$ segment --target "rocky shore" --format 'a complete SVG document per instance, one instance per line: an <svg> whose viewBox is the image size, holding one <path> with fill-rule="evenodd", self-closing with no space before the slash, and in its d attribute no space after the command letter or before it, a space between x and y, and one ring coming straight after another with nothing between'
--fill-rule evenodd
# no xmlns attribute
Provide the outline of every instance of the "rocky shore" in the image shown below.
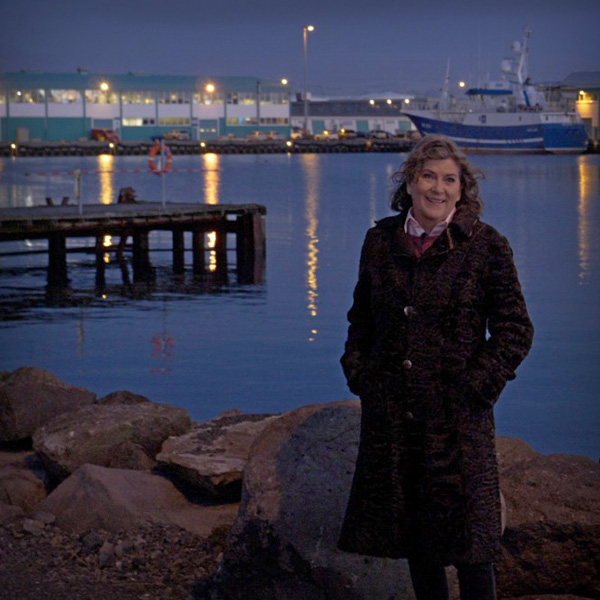
<svg viewBox="0 0 600 600"><path fill-rule="evenodd" d="M248 415L231 410L206 423L194 423L183 409L158 403L124 390L99 399L93 392L68 385L43 369L24 368L0 374L0 600L413 600L405 562L366 558L340 553L335 547L356 456L360 407L355 401L310 405L282 415ZM498 450L506 515L502 560L497 566L499 598L566 600L600 599L600 465L587 458L563 455L540 455L519 439L498 438ZM451 597L458 598L455 581Z"/></svg>

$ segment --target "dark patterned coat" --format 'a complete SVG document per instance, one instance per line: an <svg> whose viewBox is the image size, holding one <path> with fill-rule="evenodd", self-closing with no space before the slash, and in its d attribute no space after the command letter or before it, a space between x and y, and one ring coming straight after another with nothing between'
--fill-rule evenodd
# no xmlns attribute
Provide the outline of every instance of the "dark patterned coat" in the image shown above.
<svg viewBox="0 0 600 600"><path fill-rule="evenodd" d="M507 381L515 378L515 370L531 348L533 331L507 240L468 209L460 206L447 230L420 259L415 258L403 226L406 214L385 218L368 232L362 249L359 278L348 317L350 324L342 365L351 391L361 397L362 412L359 455L339 545L342 550L368 555L391 557L423 557L444 563L493 561L500 557L500 505L493 406Z"/></svg>

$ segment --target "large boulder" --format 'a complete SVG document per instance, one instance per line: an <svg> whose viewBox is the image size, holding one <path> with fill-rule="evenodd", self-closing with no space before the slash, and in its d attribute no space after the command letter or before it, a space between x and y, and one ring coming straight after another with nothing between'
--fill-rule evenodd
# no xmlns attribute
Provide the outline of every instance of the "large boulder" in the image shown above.
<svg viewBox="0 0 600 600"><path fill-rule="evenodd" d="M244 474L242 504L232 531L222 569L198 591L198 598L209 600L403 600L413 598L406 561L391 561L342 553L335 549L354 469L359 431L360 408L357 401L308 406L284 415L270 424L255 442ZM596 559L600 554L600 465L589 459L574 456L540 455L518 440L500 437L498 444L502 489L507 509L507 522L503 542L504 559L497 564L499 598L526 596L540 598L599 597L600 577ZM459 597L454 569L449 569L452 599Z"/></svg>
<svg viewBox="0 0 600 600"><path fill-rule="evenodd" d="M43 369L32 367L24 367L11 372L0 372L0 442L7 442L19 440L30 437L36 429L55 417L66 412L77 410L81 406L92 404L96 399L95 394L87 390L66 384L51 373Z"/></svg>
<svg viewBox="0 0 600 600"><path fill-rule="evenodd" d="M161 451L156 457L159 468L167 473L190 492L215 501L239 501L242 487L242 473L247 461L251 445L255 439L273 419L278 417L267 415L247 415L238 411L227 411L212 421L195 425L191 431L181 436L168 438L164 443Z"/></svg>
<svg viewBox="0 0 600 600"><path fill-rule="evenodd" d="M0 467L0 500L6 504L19 507L26 513L31 512L42 499L46 497L46 491L44 485L40 479L30 470L13 466Z"/></svg>
<svg viewBox="0 0 600 600"><path fill-rule="evenodd" d="M88 463L107 467L149 470L155 465L155 457L164 441L170 436L178 436L188 431L192 425L189 414L183 409L168 405L149 402L133 403L103 403L83 407L72 413L60 415L36 431L33 437L33 447L40 455L46 466L55 478L61 480L84 464Z"/></svg>
<svg viewBox="0 0 600 600"><path fill-rule="evenodd" d="M498 444L501 484L507 506L507 525L503 538L503 560L498 563L498 587L504 597L538 594L572 594L595 598L600 596L600 572L598 559L600 555L600 464L588 458L568 455L540 455L524 442L513 438L499 438Z"/></svg>
<svg viewBox="0 0 600 600"><path fill-rule="evenodd" d="M56 516L55 524L62 529L79 533L98 530L105 530L110 532L131 531L149 522L174 524L202 536L207 536L218 527L231 525L237 512L238 505L204 506L192 504L167 480L160 476L140 471L107 468L88 464L81 467L49 494L38 506L38 510Z"/></svg>
<svg viewBox="0 0 600 600"><path fill-rule="evenodd" d="M354 470L360 417L359 403L353 401L306 406L272 421L255 443L244 474L242 504L231 534L223 565L215 577L199 594L205 598L235 600L346 600L373 599L394 600L413 598L406 561L379 559L340 552L336 546Z"/></svg>

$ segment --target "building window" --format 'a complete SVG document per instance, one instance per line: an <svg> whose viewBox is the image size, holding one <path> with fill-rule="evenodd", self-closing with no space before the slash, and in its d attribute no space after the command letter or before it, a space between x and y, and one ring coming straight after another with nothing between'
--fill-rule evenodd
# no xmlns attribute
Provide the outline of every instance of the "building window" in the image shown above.
<svg viewBox="0 0 600 600"><path fill-rule="evenodd" d="M190 118L180 117L164 117L159 119L159 126L190 126Z"/></svg>
<svg viewBox="0 0 600 600"><path fill-rule="evenodd" d="M241 92L237 94L237 102L238 104L247 106L256 104L256 94L249 92Z"/></svg>
<svg viewBox="0 0 600 600"><path fill-rule="evenodd" d="M228 117L225 123L229 126L240 126L257 125L256 117Z"/></svg>
<svg viewBox="0 0 600 600"><path fill-rule="evenodd" d="M262 125L288 125L289 121L288 118L284 117L268 117L262 118L261 116L260 123Z"/></svg>
<svg viewBox="0 0 600 600"><path fill-rule="evenodd" d="M79 90L69 89L50 89L48 95L48 103L67 104L80 104L82 100L81 94Z"/></svg>
<svg viewBox="0 0 600 600"><path fill-rule="evenodd" d="M123 118L122 122L123 126L129 126L133 127L142 126L155 126L155 119L151 118Z"/></svg>
<svg viewBox="0 0 600 600"><path fill-rule="evenodd" d="M32 90L9 90L9 103L26 104L45 104L45 90L41 89L36 89Z"/></svg>
<svg viewBox="0 0 600 600"><path fill-rule="evenodd" d="M157 93L158 102L161 104L190 104L190 92L178 91L165 91Z"/></svg>
<svg viewBox="0 0 600 600"><path fill-rule="evenodd" d="M85 90L85 94L86 102L90 104L119 104L119 97L117 93L111 90L104 91L92 89L93 90Z"/></svg>
<svg viewBox="0 0 600 600"><path fill-rule="evenodd" d="M216 92L211 93L207 92L203 92L201 93L193 93L193 104L216 105L222 105L224 101L224 95Z"/></svg>
<svg viewBox="0 0 600 600"><path fill-rule="evenodd" d="M150 105L155 104L155 96L154 92L146 91L127 91L122 93L121 97L123 104L133 104Z"/></svg>
<svg viewBox="0 0 600 600"><path fill-rule="evenodd" d="M272 92L268 93L261 93L261 103L266 105L270 104L279 105L285 105L289 104L289 93L285 92Z"/></svg>

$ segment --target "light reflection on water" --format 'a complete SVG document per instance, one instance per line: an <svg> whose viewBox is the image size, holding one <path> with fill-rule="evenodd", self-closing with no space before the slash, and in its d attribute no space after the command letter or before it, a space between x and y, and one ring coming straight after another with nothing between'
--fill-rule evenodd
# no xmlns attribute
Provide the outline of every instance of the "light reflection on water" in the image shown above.
<svg viewBox="0 0 600 600"><path fill-rule="evenodd" d="M102 395L117 389L126 389L187 408L195 419L208 419L224 409L235 407L251 412L278 412L314 401L330 401L349 397L338 362L342 350L362 239L371 222L388 215L389 178L403 157L395 155L233 155L175 156L173 168L186 171L165 176L166 201L222 203L259 202L267 207L267 271L264 285L238 285L232 276L227 283L198 283L189 277L189 251L184 278L173 276L170 251L151 253L156 279L155 286L125 289L113 252L107 247L106 291L98 297L94 283L94 255L68 255L73 293L51 307L45 294L45 254L0 258L0 369L10 370L26 364L48 368L69 383L84 386ZM536 331L534 348L497 406L498 433L522 437L540 451L586 454L596 459L600 456L600 404L597 400L600 378L597 362L600 348L599 290L600 228L600 156L480 156L471 159L488 173L482 185L486 207L484 218L509 237ZM106 157L0 158L0 207L45 204L45 197L73 196L73 168L101 172L82 176L84 202L114 202L121 187L134 186L140 199L161 202L162 179L148 173L146 157ZM43 241L0 243L0 251L46 247ZM153 246L170 250L171 238L162 232L152 242ZM207 252L215 251L216 240L206 239Z"/></svg>

